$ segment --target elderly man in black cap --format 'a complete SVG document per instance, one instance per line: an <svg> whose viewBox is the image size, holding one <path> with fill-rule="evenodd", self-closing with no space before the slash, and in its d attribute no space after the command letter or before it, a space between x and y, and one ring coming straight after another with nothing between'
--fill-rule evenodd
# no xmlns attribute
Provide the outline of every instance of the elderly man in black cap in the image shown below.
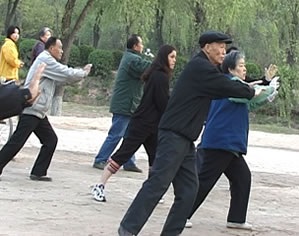
<svg viewBox="0 0 299 236"><path fill-rule="evenodd" d="M220 32L213 31L209 31L202 34L199 39L199 43L201 48L201 52L189 61L182 72L174 88L166 109L161 119L159 126L158 143L155 161L152 168L152 175L146 180L129 208L120 224L118 231L120 236L128 236L137 235L150 216L152 212L162 196L164 195L171 183L173 184L175 199L161 233L162 236L173 236L181 234L183 230L188 216L192 208L198 189L198 183L194 142L200 134L210 106L211 100L229 97L241 97L250 99L261 92L256 91L245 84L240 82L229 80L217 69L217 65L221 64L224 58L226 51L226 44L233 42L229 36Z"/></svg>

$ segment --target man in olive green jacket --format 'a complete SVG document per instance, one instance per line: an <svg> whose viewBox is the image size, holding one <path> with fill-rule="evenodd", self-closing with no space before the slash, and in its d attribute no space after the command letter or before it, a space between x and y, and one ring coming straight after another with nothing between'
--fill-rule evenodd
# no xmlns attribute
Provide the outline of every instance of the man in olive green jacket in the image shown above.
<svg viewBox="0 0 299 236"><path fill-rule="evenodd" d="M95 158L93 168L104 169L106 162L113 152L121 139L124 135L131 117L139 104L142 96L143 83L140 78L145 69L149 67L151 61L142 58L141 54L143 50L142 38L138 35L134 34L129 37L127 44L127 48L123 55L118 69L110 106L110 112L113 114L112 119L112 123L107 136L99 152ZM142 172L142 170L137 167L135 163L135 156L133 155L131 159L124 165L124 170L138 172Z"/></svg>

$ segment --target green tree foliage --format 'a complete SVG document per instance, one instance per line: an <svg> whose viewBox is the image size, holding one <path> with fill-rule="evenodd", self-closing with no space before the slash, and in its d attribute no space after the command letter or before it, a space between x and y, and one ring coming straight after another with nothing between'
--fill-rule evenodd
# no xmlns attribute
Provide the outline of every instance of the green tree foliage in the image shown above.
<svg viewBox="0 0 299 236"><path fill-rule="evenodd" d="M44 1L36 0L31 0L29 1L21 1L20 4L20 9L22 9L19 16L21 19L22 23L20 26L22 30L21 35L21 36L26 38L29 37L38 39L38 35L37 34L39 30L43 27L49 27L53 30L55 35L57 33L57 29L55 23L55 10L54 6L49 2L51 1L43 0Z"/></svg>
<svg viewBox="0 0 299 236"><path fill-rule="evenodd" d="M279 116L285 118L288 122L288 126L292 125L291 124L291 120L292 112L295 108L298 103L298 78L299 80L298 72L290 67L291 66L281 66L280 69L280 75L283 79L281 83L282 83L282 85L279 91L278 108L279 112Z"/></svg>
<svg viewBox="0 0 299 236"><path fill-rule="evenodd" d="M11 24L16 24L21 27L21 38L36 38L36 34L41 27L48 26L54 30L54 35L63 38L65 53L64 63L71 59L73 65L90 63L89 58L95 49L111 51L108 59L98 53L94 54L95 67L93 73L103 73L101 66L116 69L125 46L127 36L132 33L141 34L144 42L145 48L150 47L154 53L162 43L174 44L178 52L178 60L174 77L176 78L183 65L192 55L198 51L198 37L201 32L212 29L222 31L231 35L234 40L233 45L238 47L246 53L248 74L259 77L263 74L263 68L274 62L280 67L281 85L279 98L275 102L276 113L271 113L286 119L291 119L294 110L298 109L298 98L295 94L298 90L299 78L295 75L298 70L299 38L299 0L266 0L262 1L254 0L228 0L224 1L214 0L175 0L171 1L163 0L149 0L145 1L135 0L34 0L27 1L0 0L0 11L3 17L0 26L3 35L5 31L4 26L7 21L7 10L17 2L15 9L10 16ZM75 59L78 55L78 50L70 57L69 50L72 44L79 47L79 58ZM21 57L26 57L22 50L29 47L20 43ZM106 59L111 62L113 66L104 64ZM72 60L77 60L76 64ZM287 104L292 104L289 108Z"/></svg>
<svg viewBox="0 0 299 236"><path fill-rule="evenodd" d="M30 65L32 49L36 41L37 40L31 39L25 38L27 39L21 39L19 43L19 47L20 57L25 64L26 67L29 67Z"/></svg>
<svg viewBox="0 0 299 236"><path fill-rule="evenodd" d="M258 65L255 63L251 62L247 62L246 64L247 74L249 77L254 78L259 78L261 77L263 72L259 65Z"/></svg>
<svg viewBox="0 0 299 236"><path fill-rule="evenodd" d="M174 68L171 84L172 88L173 87L181 72L185 66L189 59L186 57L178 55L176 59L176 61L175 70Z"/></svg>

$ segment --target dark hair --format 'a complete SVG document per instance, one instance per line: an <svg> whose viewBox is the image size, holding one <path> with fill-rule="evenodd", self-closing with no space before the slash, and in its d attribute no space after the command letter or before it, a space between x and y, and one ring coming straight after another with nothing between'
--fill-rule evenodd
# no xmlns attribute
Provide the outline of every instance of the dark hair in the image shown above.
<svg viewBox="0 0 299 236"><path fill-rule="evenodd" d="M51 36L47 41L45 44L45 49L48 50L51 46L55 46L58 39L58 38Z"/></svg>
<svg viewBox="0 0 299 236"><path fill-rule="evenodd" d="M127 41L127 49L132 49L135 44L136 46L139 42L139 38L137 37L141 37L141 36L137 34L134 34L130 35L130 36Z"/></svg>
<svg viewBox="0 0 299 236"><path fill-rule="evenodd" d="M44 36L46 33L47 31L48 33L48 31L52 33L52 30L48 27L43 27L43 29L42 27L38 33L39 38Z"/></svg>
<svg viewBox="0 0 299 236"><path fill-rule="evenodd" d="M173 46L169 45L166 44L166 45L161 46L154 60L148 69L142 74L141 78L143 81L147 81L154 70L161 70L165 72L168 76L170 78L172 70L170 69L168 61L168 56L171 52L176 50Z"/></svg>
<svg viewBox="0 0 299 236"><path fill-rule="evenodd" d="M19 27L17 26L12 26L14 25L10 26L9 26L6 32L7 32L7 33L6 37L9 38L10 38L10 37L15 31L15 29L18 29L20 35L20 31L21 32Z"/></svg>
<svg viewBox="0 0 299 236"><path fill-rule="evenodd" d="M237 65L238 60L245 58L245 55L239 51L235 50L234 50L227 54L226 54L223 62L221 66L223 73L230 73L229 70L230 69L235 69Z"/></svg>
<svg viewBox="0 0 299 236"><path fill-rule="evenodd" d="M232 46L230 47L226 50L226 52L227 54L231 52L232 51L239 51L239 50L236 46Z"/></svg>

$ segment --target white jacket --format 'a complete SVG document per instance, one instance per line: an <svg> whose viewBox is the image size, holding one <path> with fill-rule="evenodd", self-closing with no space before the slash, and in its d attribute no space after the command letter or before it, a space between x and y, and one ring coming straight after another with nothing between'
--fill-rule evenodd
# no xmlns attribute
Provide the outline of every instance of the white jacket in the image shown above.
<svg viewBox="0 0 299 236"><path fill-rule="evenodd" d="M39 118L43 119L45 116L51 105L55 90L56 83L74 82L86 77L88 73L82 69L75 69L67 66L60 63L45 49L36 59L30 68L26 78L24 87L28 87L33 77L38 65L43 62L46 66L41 78L40 83L40 90L41 92L39 96L35 101L32 106L24 109L23 114L33 115Z"/></svg>

